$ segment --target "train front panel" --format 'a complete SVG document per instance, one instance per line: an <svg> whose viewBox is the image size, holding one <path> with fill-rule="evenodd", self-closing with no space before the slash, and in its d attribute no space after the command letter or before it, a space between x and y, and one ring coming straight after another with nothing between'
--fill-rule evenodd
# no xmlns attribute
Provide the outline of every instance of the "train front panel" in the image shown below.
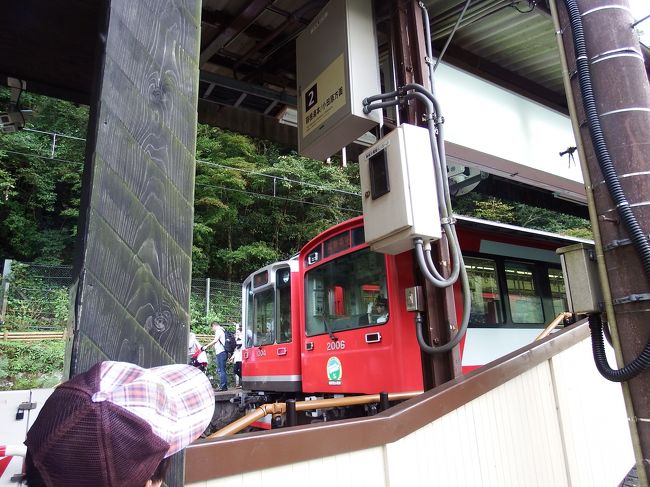
<svg viewBox="0 0 650 487"><path fill-rule="evenodd" d="M298 264L295 259L272 264L251 275L244 282L242 295L244 338L244 349L242 353L242 384L244 389L252 391L289 392L299 392L302 388L302 379L300 357L300 335L298 326L299 306L299 296L301 292L301 284L298 278Z"/></svg>
<svg viewBox="0 0 650 487"><path fill-rule="evenodd" d="M354 394L388 392L418 391L423 389L421 360L414 330L414 313L407 311L403 289L414 285L412 258L409 252L396 257L373 252L365 245L361 218L334 227L310 242L299 255L303 284L303 299L304 307L301 319L303 385L304 393Z"/></svg>

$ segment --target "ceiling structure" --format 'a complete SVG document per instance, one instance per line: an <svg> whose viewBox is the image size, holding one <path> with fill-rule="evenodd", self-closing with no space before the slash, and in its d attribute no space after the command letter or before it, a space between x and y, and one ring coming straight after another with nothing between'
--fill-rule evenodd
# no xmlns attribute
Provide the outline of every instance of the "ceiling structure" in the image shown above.
<svg viewBox="0 0 650 487"><path fill-rule="evenodd" d="M297 142L294 111L293 127L291 117L296 105L296 80L295 39L325 4L326 0L203 0L202 11L199 97L199 121L294 147ZM510 0L473 0L464 15L444 54L444 61L557 110L567 113L559 58L552 21L546 1ZM101 22L103 0L63 0L59 2L44 2L36 0L8 0L3 3L3 14L0 18L0 82L6 83L7 76L25 80L29 91L87 104L91 96L98 26ZM429 13L434 54L438 55L445 45L464 6L466 0L429 0L425 2ZM380 49L387 49L382 23L389 23L392 12L385 7L393 3L375 0ZM644 46L646 66L650 66L650 51Z"/></svg>

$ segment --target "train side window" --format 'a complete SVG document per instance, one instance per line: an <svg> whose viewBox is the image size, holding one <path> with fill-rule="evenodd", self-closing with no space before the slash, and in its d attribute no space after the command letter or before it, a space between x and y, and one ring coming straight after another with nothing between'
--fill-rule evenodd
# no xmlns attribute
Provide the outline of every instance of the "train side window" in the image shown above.
<svg viewBox="0 0 650 487"><path fill-rule="evenodd" d="M274 325L274 293L272 288L264 291L256 293L254 297L254 320L255 325L254 342L254 346L266 345L274 343L275 326Z"/></svg>
<svg viewBox="0 0 650 487"><path fill-rule="evenodd" d="M548 268L548 276L550 285L552 300L554 316L560 315L559 314L568 310L568 304L564 282L562 271L556 268Z"/></svg>
<svg viewBox="0 0 650 487"><path fill-rule="evenodd" d="M504 315L497 275L496 262L490 259L470 257L465 257L464 260L469 280L471 295L471 306L470 319L469 324L475 326L500 324L504 323Z"/></svg>
<svg viewBox="0 0 650 487"><path fill-rule="evenodd" d="M537 282L536 269L534 265L520 262L505 261L504 265L507 285L508 298L512 319L514 323L523 324L544 323L544 318L541 294L536 284Z"/></svg>
<svg viewBox="0 0 650 487"><path fill-rule="evenodd" d="M277 293L277 303L278 313L277 342L280 343L290 342L292 337L291 318L291 290L290 269L282 269L277 271L276 280L278 290Z"/></svg>
<svg viewBox="0 0 650 487"><path fill-rule="evenodd" d="M245 347L253 347L253 340L255 332L254 309L254 292L253 294L251 283L249 282L246 287L246 304L245 302L246 310L246 321L244 325L245 329Z"/></svg>

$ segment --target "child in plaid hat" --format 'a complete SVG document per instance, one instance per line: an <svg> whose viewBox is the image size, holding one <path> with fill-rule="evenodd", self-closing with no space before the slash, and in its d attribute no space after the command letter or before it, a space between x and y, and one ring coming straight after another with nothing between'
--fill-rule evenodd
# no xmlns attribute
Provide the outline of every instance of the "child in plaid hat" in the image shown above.
<svg viewBox="0 0 650 487"><path fill-rule="evenodd" d="M168 458L195 440L208 426L214 412L214 394L208 378L197 369L188 365L170 365L145 369L129 363L105 361L97 364L88 371L78 375L56 388L45 404L27 435L26 481L28 486L64 487L69 486L129 487L160 486L163 480Z"/></svg>

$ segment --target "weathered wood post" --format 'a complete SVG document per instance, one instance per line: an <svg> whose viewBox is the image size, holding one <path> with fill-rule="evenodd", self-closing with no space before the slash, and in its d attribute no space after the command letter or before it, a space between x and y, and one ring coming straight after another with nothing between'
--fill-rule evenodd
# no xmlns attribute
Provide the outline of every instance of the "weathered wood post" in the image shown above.
<svg viewBox="0 0 650 487"><path fill-rule="evenodd" d="M197 112L201 1L197 0L107 0L104 20L99 30L99 46L84 173L75 278L65 371L71 376L87 370L96 362L109 359L132 362L147 367L171 363L185 363L187 359ZM183 485L183 457L179 454L171 469L169 485Z"/></svg>
<svg viewBox="0 0 650 487"><path fill-rule="evenodd" d="M650 230L650 143L650 88L638 40L632 28L633 18L627 0L596 2L592 0L555 0L552 8L561 40L570 87L567 93L577 139L579 143L587 190L593 200L590 210L592 225L595 229L599 257L607 282L604 307L610 326L620 368L635 361L650 340L649 315L650 281L646 272L646 258L639 252L631 228L636 226L645 240ZM623 383L641 485L647 485L650 472L650 369L646 369ZM585 86L584 67L588 67L592 95ZM582 30L585 38L576 43L576 30ZM636 224L628 225L630 215ZM594 129L595 122L600 126L600 132ZM585 106L594 106L593 114ZM603 146L608 154L605 159ZM576 29L578 20L581 28Z"/></svg>

